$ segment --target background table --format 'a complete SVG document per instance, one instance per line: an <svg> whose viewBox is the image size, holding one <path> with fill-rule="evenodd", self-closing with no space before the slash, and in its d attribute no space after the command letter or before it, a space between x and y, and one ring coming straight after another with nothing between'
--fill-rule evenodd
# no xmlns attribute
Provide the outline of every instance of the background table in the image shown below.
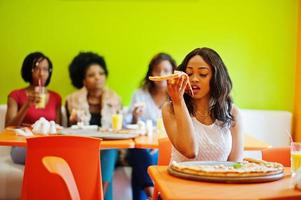
<svg viewBox="0 0 301 200"><path fill-rule="evenodd" d="M0 145L7 146L26 146L26 137L22 136L18 136L14 131L10 130L5 130L0 133ZM101 149L112 148L119 148L117 149L126 148L133 148L135 147L135 143L133 139L123 139L121 140L102 140L101 143L100 147ZM35 137L39 137L37 136L32 136Z"/></svg>
<svg viewBox="0 0 301 200"><path fill-rule="evenodd" d="M160 138L167 137L166 134L162 133L159 134L155 133L151 136L140 136L133 139L108 140L102 140L101 144L101 148L158 148L158 139ZM23 136L18 136L14 131L5 129L1 132L0 133L0 145L7 146L26 146L26 138ZM270 147L270 145L249 135L245 134L244 137L244 150L261 150Z"/></svg>

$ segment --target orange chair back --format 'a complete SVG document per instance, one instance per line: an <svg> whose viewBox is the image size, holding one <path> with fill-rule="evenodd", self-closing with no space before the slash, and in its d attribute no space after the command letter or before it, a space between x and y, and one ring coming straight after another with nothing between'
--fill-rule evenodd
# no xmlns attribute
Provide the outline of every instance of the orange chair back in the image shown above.
<svg viewBox="0 0 301 200"><path fill-rule="evenodd" d="M170 141L168 137L164 138L160 138L159 141L159 150L158 161L158 165L168 165L170 161L171 157L171 146L172 146Z"/></svg>
<svg viewBox="0 0 301 200"><path fill-rule="evenodd" d="M273 147L262 150L262 159L266 161L272 162L276 162L280 163L286 167L290 167L291 166L290 155L290 147L288 146L286 147Z"/></svg>
<svg viewBox="0 0 301 200"><path fill-rule="evenodd" d="M48 172L48 171L42 162L43 157L48 156L55 156L63 158L71 168L81 199L103 199L99 150L100 146L100 140L86 137L68 136L47 136L45 137L35 137L27 139L27 155L25 165L24 176L22 190L22 199L27 199L34 200L38 199L49 200L71 199L67 186L63 179L59 176Z"/></svg>

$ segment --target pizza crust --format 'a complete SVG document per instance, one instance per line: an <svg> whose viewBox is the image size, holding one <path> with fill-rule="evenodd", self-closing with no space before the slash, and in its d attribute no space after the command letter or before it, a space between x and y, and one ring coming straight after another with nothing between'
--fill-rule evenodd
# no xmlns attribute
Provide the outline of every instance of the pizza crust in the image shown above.
<svg viewBox="0 0 301 200"><path fill-rule="evenodd" d="M179 74L177 73L168 75L160 76L149 76L149 79L152 81L160 81L169 80L179 77Z"/></svg>

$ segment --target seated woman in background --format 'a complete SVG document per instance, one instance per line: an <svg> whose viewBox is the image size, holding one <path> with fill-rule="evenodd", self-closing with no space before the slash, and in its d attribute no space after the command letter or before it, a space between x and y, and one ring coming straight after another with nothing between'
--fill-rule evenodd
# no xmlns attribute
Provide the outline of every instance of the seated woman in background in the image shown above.
<svg viewBox="0 0 301 200"><path fill-rule="evenodd" d="M132 98L131 103L129 110L130 114L126 118L127 123L136 124L140 120L146 122L146 120L151 120L153 124L156 124L158 119L161 120L161 108L164 102L168 101L167 89L167 85L166 81L158 82L153 82L149 80L148 76L157 76L171 74L174 70L176 68L176 64L174 60L170 55L163 53L159 53L153 57L149 65L148 70L143 80L142 80L140 88L135 92ZM128 155L129 162L132 167L132 179L133 199L136 200L145 199L153 194L153 185L152 181L148 175L147 170L148 166L156 164L158 155L156 151L145 149L130 149Z"/></svg>
<svg viewBox="0 0 301 200"><path fill-rule="evenodd" d="M35 88L42 85L46 87L50 83L53 67L51 62L49 58L39 52L35 52L30 54L24 59L21 70L21 74L24 81L30 83L27 87L20 89L14 90L8 95L7 110L5 122L5 126L19 126L23 124L32 124L40 118L43 117L50 121L52 120L61 125L61 98L59 94L53 91L45 89L46 99L44 108L38 107L37 106L41 101L41 97L38 92ZM25 160L26 149L19 147L13 147L11 153L12 158L14 162L20 164L24 164Z"/></svg>
<svg viewBox="0 0 301 200"><path fill-rule="evenodd" d="M163 106L162 111L164 125L169 138L173 146L172 150L171 161L177 161L195 160L204 161L241 161L243 153L243 146L241 130L241 122L238 108L234 106L230 94L232 87L232 83L225 65L220 57L214 50L207 48L197 48L188 54L184 59L178 70L185 72L188 76L182 76L172 81L168 81L168 91L171 101ZM185 92L188 82L190 82L193 90L194 95L192 96Z"/></svg>
<svg viewBox="0 0 301 200"><path fill-rule="evenodd" d="M71 94L66 98L66 110L69 121L69 125L81 122L84 124L101 126L107 128L111 127L111 115L118 112L121 110L121 102L119 96L113 91L105 87L108 71L103 57L91 52L81 52L74 58L69 67L69 73L73 86L79 89ZM101 166L103 186L103 190L105 195L105 199L112 199L112 191L111 184L118 152L114 149L110 149L106 150L101 150Z"/></svg>

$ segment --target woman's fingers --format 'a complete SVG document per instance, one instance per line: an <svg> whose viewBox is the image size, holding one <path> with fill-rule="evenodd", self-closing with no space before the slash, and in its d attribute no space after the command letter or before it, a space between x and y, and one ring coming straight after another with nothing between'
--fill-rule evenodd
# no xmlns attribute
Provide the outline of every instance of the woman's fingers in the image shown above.
<svg viewBox="0 0 301 200"><path fill-rule="evenodd" d="M189 81L187 77L185 76L183 76L183 80L182 84L181 91L182 92L184 93L188 84L188 80Z"/></svg>
<svg viewBox="0 0 301 200"><path fill-rule="evenodd" d="M141 114L142 116L143 110L142 106L136 106L133 110L133 114L135 117L139 117Z"/></svg>
<svg viewBox="0 0 301 200"><path fill-rule="evenodd" d="M185 76L180 76L178 81L178 85L179 91L182 95L185 91L185 89L187 85L188 81L187 82L187 77Z"/></svg>

